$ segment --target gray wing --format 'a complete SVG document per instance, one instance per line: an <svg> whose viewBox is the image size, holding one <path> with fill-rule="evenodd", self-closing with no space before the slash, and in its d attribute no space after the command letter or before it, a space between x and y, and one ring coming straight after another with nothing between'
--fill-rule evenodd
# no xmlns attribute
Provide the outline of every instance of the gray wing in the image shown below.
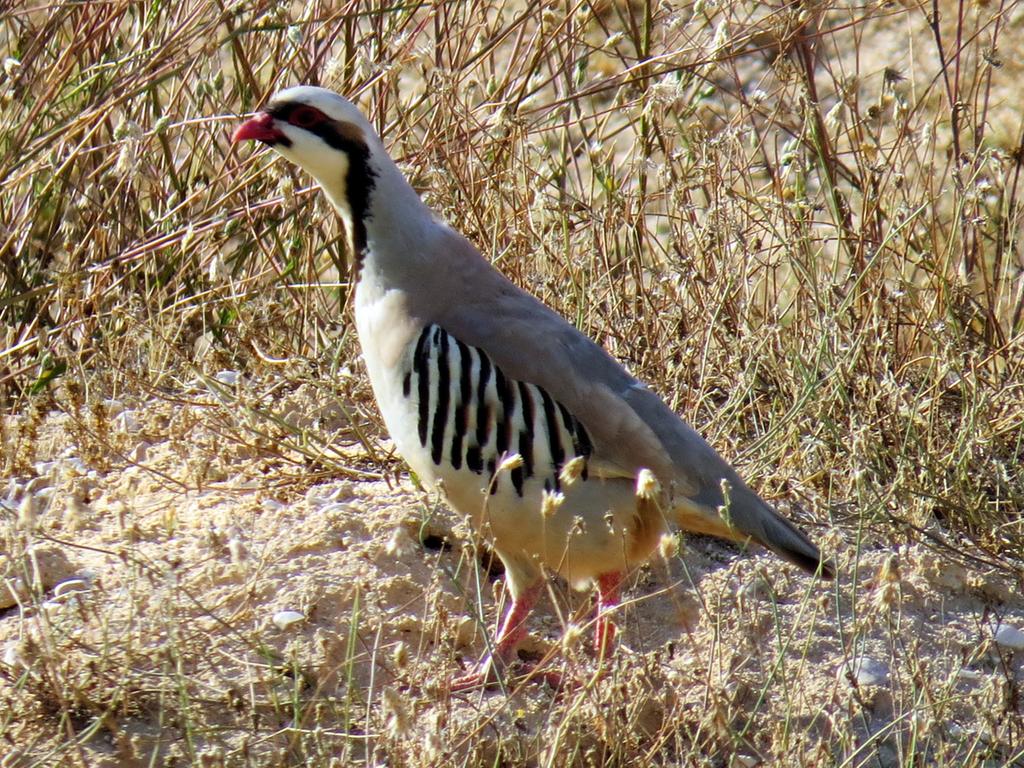
<svg viewBox="0 0 1024 768"><path fill-rule="evenodd" d="M460 254L458 269L445 276L452 300L437 295L421 310L462 342L483 349L508 377L539 385L585 426L593 443L593 457L607 473L634 478L641 468L651 469L663 482L674 482L676 491L689 499L709 525L695 528L707 532L723 527L717 510L724 504L722 480L730 485L729 523L744 537L751 537L781 556L813 572L820 566L820 553L807 537L756 495L702 437L667 406L662 399L626 371L607 352L534 297L518 288L490 266L467 241L451 243L471 250Z"/></svg>

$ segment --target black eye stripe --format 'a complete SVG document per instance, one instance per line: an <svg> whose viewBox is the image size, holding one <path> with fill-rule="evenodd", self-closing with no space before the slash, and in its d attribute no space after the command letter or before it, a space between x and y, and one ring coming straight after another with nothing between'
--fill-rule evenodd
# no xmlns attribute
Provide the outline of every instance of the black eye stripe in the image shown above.
<svg viewBox="0 0 1024 768"><path fill-rule="evenodd" d="M376 172L370 164L371 153L364 131L357 125L332 118L316 108L300 102L287 102L268 105L264 111L280 121L289 123L320 138L329 146L346 154L350 160L346 186L353 217L353 240L357 261L361 259L367 244L365 219L369 216L371 194L375 184ZM311 125L292 123L291 118L298 110L311 110L320 118Z"/></svg>
<svg viewBox="0 0 1024 768"><path fill-rule="evenodd" d="M288 120L293 124L305 128L310 128L326 120L326 116L318 110L312 107L301 105L291 111Z"/></svg>

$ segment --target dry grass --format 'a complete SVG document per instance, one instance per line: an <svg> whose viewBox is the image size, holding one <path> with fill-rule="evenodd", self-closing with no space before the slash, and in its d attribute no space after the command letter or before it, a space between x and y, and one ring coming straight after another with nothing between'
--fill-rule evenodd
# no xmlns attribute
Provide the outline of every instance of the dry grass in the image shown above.
<svg viewBox="0 0 1024 768"><path fill-rule="evenodd" d="M307 179L267 155L229 150L228 129L276 89L300 82L323 83L360 101L431 206L481 246L502 270L570 318L661 392L769 497L794 503L794 515L836 552L847 575L828 608L847 653L873 631L887 632L894 657L914 658L898 619L859 608L858 575L915 546L972 575L1018 584L1024 573L1024 257L1020 248L1024 112L1020 100L1023 5L1018 2L776 5L575 2L339 3L109 2L8 6L0 16L6 58L0 78L0 393L5 409L0 467L13 482L0 518L9 576L40 541L73 539L56 515L26 516L23 499L61 438L88 467L105 474L140 465L181 495L209 489L231 477L233 454L253 457L260 490L293 499L331 476L373 481L398 472L364 381L346 308L349 286L339 225ZM84 667L69 636L48 625L36 666L0 663L12 709L0 718L0 736L30 764L89 764L97 730L117 741L119 718L133 717L175 732L180 761L210 765L327 764L330 758L376 763L685 764L1022 764L1021 660L1003 659L967 730L948 727L957 695L921 665L895 693L886 724L868 723L863 700L809 718L768 661L750 680L666 677L655 651L626 660L614 684L527 706L488 699L473 721L423 694L416 706L449 730L448 746L408 745L393 693L352 683L376 662L341 653L349 673L331 693L298 685L271 710L293 712L287 728L260 717L254 699L213 685L200 669L205 643L169 612L157 622L110 634ZM144 434L181 445L179 466L146 462L134 435L113 426L122 402L154 409ZM128 526L112 551L141 583L165 567ZM810 642L797 621L776 617L779 646ZM245 748L224 721L225 702L248 722ZM162 632L161 663L148 664L145 631ZM258 636L234 627L240 652L262 653ZM41 593L24 599L20 621L39 621ZM160 765L168 746L154 748L131 759ZM993 597L993 614L1022 610ZM659 701L658 717L641 711L644 700ZM241 371L239 386L215 374Z"/></svg>

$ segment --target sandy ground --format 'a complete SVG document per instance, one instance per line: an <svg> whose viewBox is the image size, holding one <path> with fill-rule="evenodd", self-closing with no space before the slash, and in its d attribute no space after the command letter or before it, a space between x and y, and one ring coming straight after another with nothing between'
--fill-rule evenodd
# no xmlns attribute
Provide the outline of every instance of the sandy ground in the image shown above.
<svg viewBox="0 0 1024 768"><path fill-rule="evenodd" d="M153 402L111 406L111 442L124 445L137 462L100 471L76 455L72 418L53 413L42 422L32 471L9 480L4 491L4 609L0 615L0 694L14 756L5 764L143 765L152 756L212 755L213 762L255 754L259 765L294 759L297 735L319 727L325 753L381 763L434 764L453 759L540 763L564 748L591 761L620 749L654 762L708 742L722 750L708 764L816 763L845 757L853 764L895 765L905 760L914 733L919 755L975 757L987 753L1011 764L1021 734L1017 696L1024 652L1024 605L1018 588L992 570L919 543L901 546L864 537L858 559L854 532L814 531L836 555L843 575L834 585L816 583L764 552L747 556L714 541L690 537L634 575L618 618L623 642L603 681L587 683L595 668L587 627L590 599L556 583L533 619L525 656L537 661L544 653L574 688L556 693L545 682L526 682L511 689L450 695L444 682L479 659L503 597L499 566L477 567L486 552L442 502L415 488L408 479L303 481L303 470L220 439L209 418L209 401ZM223 478L198 489L187 479L199 463L220 465ZM65 748L72 733L87 733L76 750ZM185 439L155 440L160 430Z"/></svg>
<svg viewBox="0 0 1024 768"><path fill-rule="evenodd" d="M936 544L954 539L937 527L911 542L871 531L812 529L841 569L835 584L818 584L774 557L691 536L633 576L617 619L623 640L603 679L595 681L588 631L590 598L552 582L549 597L532 618L525 656L563 674L563 691L533 680L492 690L451 695L445 683L478 661L505 602L501 575L460 519L398 471L388 478L355 446L342 456L357 471L340 480L302 466L302 454L240 430L234 402L202 388L172 399L108 404L99 451L79 420L57 412L45 416L21 469L0 486L0 762L4 768L33 765L320 765L577 764L766 765L1024 765L1024 600L1020 585L972 551ZM871 67L853 62L842 75L858 85L864 105L878 98L886 65L900 72L906 90L931 81L935 64L914 67L929 40L927 28L908 30L882 23L874 39ZM254 386L295 429L345 433L348 425L316 392L290 391L280 398L266 382ZM995 143L1014 143L1002 110L1019 111L1019 87L1009 78L994 86L992 128ZM27 417L13 417L5 434L25 434ZM1010 4L1006 26L1017 30L1022 6Z"/></svg>

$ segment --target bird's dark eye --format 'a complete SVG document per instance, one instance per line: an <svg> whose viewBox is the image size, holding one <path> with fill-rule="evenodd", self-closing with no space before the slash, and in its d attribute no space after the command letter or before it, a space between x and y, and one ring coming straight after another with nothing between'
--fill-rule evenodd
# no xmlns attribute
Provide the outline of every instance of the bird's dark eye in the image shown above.
<svg viewBox="0 0 1024 768"><path fill-rule="evenodd" d="M300 128L312 128L325 120L323 113L312 107L303 105L296 108L288 115L288 122Z"/></svg>

